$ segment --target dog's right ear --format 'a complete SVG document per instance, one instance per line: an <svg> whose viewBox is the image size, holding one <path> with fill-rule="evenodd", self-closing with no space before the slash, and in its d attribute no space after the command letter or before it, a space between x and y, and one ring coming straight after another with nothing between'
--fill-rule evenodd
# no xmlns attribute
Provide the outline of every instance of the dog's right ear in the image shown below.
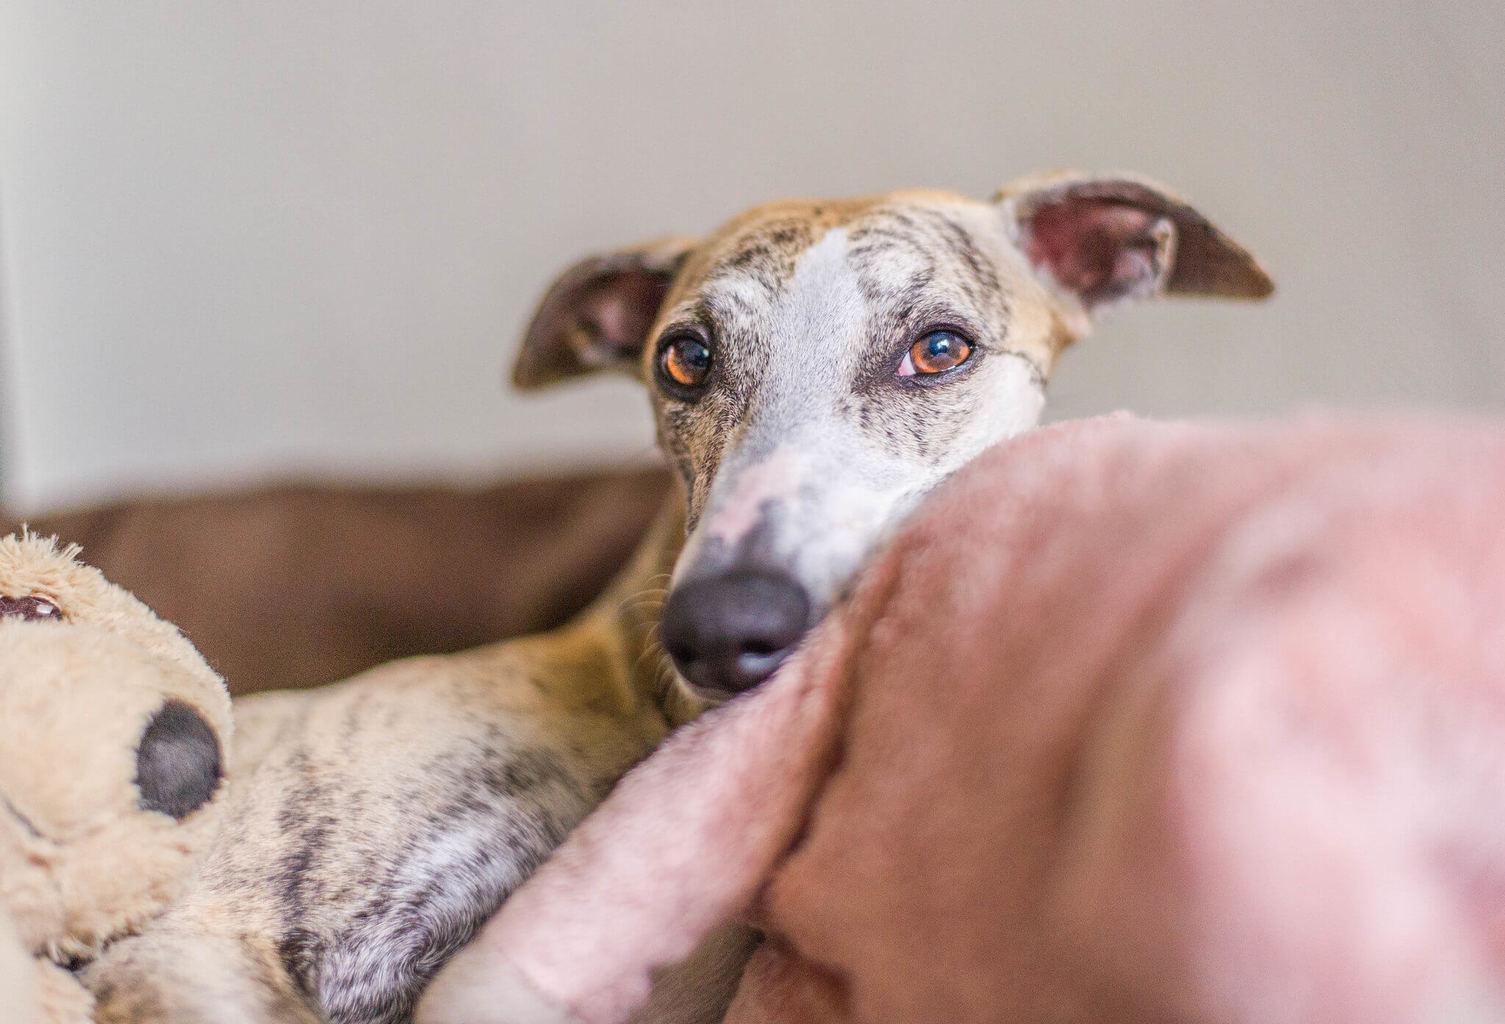
<svg viewBox="0 0 1505 1024"><path fill-rule="evenodd" d="M695 244L691 238L673 237L585 259L566 269L548 289L527 330L513 370L513 384L527 390L604 368L635 372L648 335L674 279Z"/></svg>

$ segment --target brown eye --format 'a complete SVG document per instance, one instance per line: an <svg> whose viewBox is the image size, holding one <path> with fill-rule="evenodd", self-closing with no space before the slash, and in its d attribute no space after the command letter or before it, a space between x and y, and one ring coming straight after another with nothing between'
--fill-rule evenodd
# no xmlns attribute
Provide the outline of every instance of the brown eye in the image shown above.
<svg viewBox="0 0 1505 1024"><path fill-rule="evenodd" d="M712 364L712 355L708 346L697 336L690 334L681 334L670 337L661 347L657 365L660 378L673 391L680 392L697 390L708 380Z"/></svg>
<svg viewBox="0 0 1505 1024"><path fill-rule="evenodd" d="M948 330L933 330L924 335L914 343L904 357L898 370L899 376L933 375L951 370L967 361L972 352L972 344L958 333Z"/></svg>

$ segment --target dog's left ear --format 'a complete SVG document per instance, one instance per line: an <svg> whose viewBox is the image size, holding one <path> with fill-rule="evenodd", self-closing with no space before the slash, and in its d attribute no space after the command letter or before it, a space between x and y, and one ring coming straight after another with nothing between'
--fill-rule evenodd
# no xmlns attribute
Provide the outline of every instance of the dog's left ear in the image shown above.
<svg viewBox="0 0 1505 1024"><path fill-rule="evenodd" d="M1153 183L1128 177L1088 177L1072 174L1059 174L1005 185L995 197L1021 251L1047 283L1079 300L1086 312L1112 302L1170 294L1256 299L1271 294L1274 284L1249 252L1224 234L1200 212Z"/></svg>
<svg viewBox="0 0 1505 1024"><path fill-rule="evenodd" d="M513 370L513 384L526 390L601 369L634 371L650 330L678 272L695 243L689 238L674 237L587 258L566 269L549 287L528 327Z"/></svg>

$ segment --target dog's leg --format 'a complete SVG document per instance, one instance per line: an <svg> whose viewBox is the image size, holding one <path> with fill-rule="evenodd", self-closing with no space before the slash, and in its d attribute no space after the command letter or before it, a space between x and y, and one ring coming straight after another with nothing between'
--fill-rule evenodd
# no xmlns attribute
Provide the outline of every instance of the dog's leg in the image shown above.
<svg viewBox="0 0 1505 1024"><path fill-rule="evenodd" d="M515 640L459 655L406 660L373 670L347 683L310 692L260 695L238 702L231 810L188 893L144 935L111 948L85 979L99 988L106 1021L135 1024L225 1021L229 1024L403 1024L428 979L634 764L668 732L667 679L651 645L655 595L682 534L676 507L657 528L624 578L576 623L551 634Z"/></svg>
<svg viewBox="0 0 1505 1024"><path fill-rule="evenodd" d="M641 1009L665 965L694 961L715 966L718 957L703 958L705 938L749 908L763 879L798 834L809 799L827 772L846 694L845 679L833 669L849 640L837 619L819 626L826 636L796 658L756 699L731 703L676 733L641 770L627 776L611 796L428 986L416 1016L421 1024L497 1024L519 1020L608 1021L653 1019ZM741 961L720 957L727 970L719 982L734 985ZM619 842L622 835L636 836L630 848Z"/></svg>
<svg viewBox="0 0 1505 1024"><path fill-rule="evenodd" d="M264 1024L325 1024L311 1008L273 955L255 950L249 942L197 932L160 929L149 934L120 941L83 973L83 981L96 995L95 1024Z"/></svg>

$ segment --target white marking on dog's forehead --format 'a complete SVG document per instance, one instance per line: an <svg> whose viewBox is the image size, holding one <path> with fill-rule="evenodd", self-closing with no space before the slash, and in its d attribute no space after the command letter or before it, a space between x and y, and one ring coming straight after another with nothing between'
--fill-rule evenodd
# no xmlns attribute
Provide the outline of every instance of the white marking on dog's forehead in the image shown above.
<svg viewBox="0 0 1505 1024"><path fill-rule="evenodd" d="M803 296L805 301L818 304L824 301L832 305L837 297L849 295L860 301L867 292L897 294L909 286L927 267L928 263L919 245L890 241L879 246L865 247L860 270L851 261L852 236L846 227L836 227L827 231L820 240L801 254L787 288L790 297Z"/></svg>
<svg viewBox="0 0 1505 1024"><path fill-rule="evenodd" d="M765 322L771 363L765 368L764 396L779 396L778 402L828 404L846 390L836 384L849 376L856 356L866 341L871 312L858 273L849 259L849 234L844 227L833 228L800 255L793 272L774 297Z"/></svg>
<svg viewBox="0 0 1505 1024"><path fill-rule="evenodd" d="M733 309L756 310L755 331L766 339L772 352L796 350L808 356L815 344L826 350L834 337L851 334L866 324L866 303L858 274L849 259L849 233L843 226L829 229L818 241L799 252L789 277L770 289L769 280L757 271L717 273L708 283L707 294L733 300L725 304Z"/></svg>
<svg viewBox="0 0 1505 1024"><path fill-rule="evenodd" d="M816 244L806 249L799 258L792 274L775 305L777 312L785 317L807 323L829 320L851 327L851 319L835 320L850 307L865 304L858 276L848 257L849 234L844 227L831 228Z"/></svg>
<svg viewBox="0 0 1505 1024"><path fill-rule="evenodd" d="M796 349L803 358L820 352L854 355L869 341L865 329L870 326L875 296L903 294L932 265L920 246L895 241L874 246L865 244L860 262L852 259L854 236L846 226L831 227L814 243L793 254L793 270L770 291L769 279L760 270L718 272L707 283L705 295L725 297L725 307L756 310L756 328L775 352Z"/></svg>
<svg viewBox="0 0 1505 1024"><path fill-rule="evenodd" d="M845 227L838 226L828 229L818 242L806 248L798 260L790 285L810 284L834 274L840 275L850 271L847 253L849 234Z"/></svg>

